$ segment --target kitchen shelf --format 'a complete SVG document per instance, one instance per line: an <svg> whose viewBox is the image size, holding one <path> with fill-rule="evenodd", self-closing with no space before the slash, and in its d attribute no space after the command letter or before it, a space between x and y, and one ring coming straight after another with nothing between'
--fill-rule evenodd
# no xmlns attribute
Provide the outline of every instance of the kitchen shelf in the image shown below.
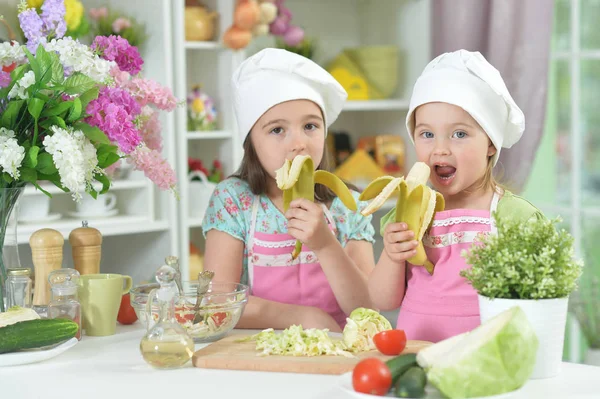
<svg viewBox="0 0 600 399"><path fill-rule="evenodd" d="M216 131L188 131L187 136L188 140L200 140L221 139L228 139L232 137L231 131L225 131L220 130Z"/></svg>
<svg viewBox="0 0 600 399"><path fill-rule="evenodd" d="M88 219L89 226L97 228L103 236L114 236L162 231L169 230L169 221L150 221L147 216L132 216L124 215L109 218L99 219ZM43 228L51 228L60 232L67 241L72 230L81 226L82 220L71 218L65 218L60 220L37 224L29 223L20 223L17 228L17 239L19 244L23 244L28 243L31 235L36 231Z"/></svg>
<svg viewBox="0 0 600 399"><path fill-rule="evenodd" d="M186 41L184 47L189 50L219 50L224 49L220 42L212 41Z"/></svg>
<svg viewBox="0 0 600 399"><path fill-rule="evenodd" d="M203 222L204 215L200 215L202 216L187 219L188 227L191 228L197 228L202 226L202 220Z"/></svg>
<svg viewBox="0 0 600 399"><path fill-rule="evenodd" d="M343 111L384 111L401 110L405 111L409 109L409 101L401 99L395 100L380 100L358 101L347 101L344 107Z"/></svg>
<svg viewBox="0 0 600 399"><path fill-rule="evenodd" d="M124 179L126 180L117 180L112 182L109 192L113 192L116 190L122 190L133 189L146 188L150 187L151 182L145 179L144 180L140 179L130 180ZM71 193L66 193L54 185L52 184L42 184L41 187L52 195L57 194L62 194L71 195ZM43 193L36 188L36 187L32 185L28 185L24 190L23 195L38 195Z"/></svg>

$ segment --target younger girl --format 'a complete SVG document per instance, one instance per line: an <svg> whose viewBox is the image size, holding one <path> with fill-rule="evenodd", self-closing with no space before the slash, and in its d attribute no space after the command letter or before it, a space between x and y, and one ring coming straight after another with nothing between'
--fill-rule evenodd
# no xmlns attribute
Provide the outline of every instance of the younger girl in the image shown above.
<svg viewBox="0 0 600 399"><path fill-rule="evenodd" d="M462 50L439 56L427 66L415 85L406 122L407 130L415 146L418 160L429 165L431 170L430 181L434 189L445 197L445 210L436 214L432 227L422 239L428 258L436 266L432 276L424 268L405 263L416 253L415 234L403 223L385 223L395 217L394 210L381 221L384 249L369 281L369 290L374 306L387 311L401 306L396 328L405 330L408 338L435 342L471 330L480 324L477 294L468 281L458 274L467 266L460 252L469 249L479 234L494 234L495 228L492 213L497 211L499 217L515 217L525 221L532 217L543 217L539 210L525 200L501 188L493 178L492 171L502 147L509 148L519 140L524 130L524 115L511 97L498 71L479 54Z"/></svg>
<svg viewBox="0 0 600 399"><path fill-rule="evenodd" d="M250 285L251 295L238 327L258 329L269 328L282 329L298 323L305 328L327 328L331 331L341 331L348 314L357 307L371 307L366 281L374 265L372 246L374 232L370 218L361 217L360 210L366 203L358 203L359 211L349 211L330 191L319 185L315 186L315 202L301 199L292 202L287 212L283 214L283 195L276 185L275 171L297 155L310 155L318 169L327 168L325 140L327 129L335 120L341 111L347 95L339 83L321 67L306 58L284 50L268 48L245 60L232 77L235 112L244 147L244 155L241 166L236 175L218 184L211 198L202 228L206 238L205 263L207 269L216 271L214 280L240 282ZM305 245L296 261L290 258L297 238Z"/></svg>

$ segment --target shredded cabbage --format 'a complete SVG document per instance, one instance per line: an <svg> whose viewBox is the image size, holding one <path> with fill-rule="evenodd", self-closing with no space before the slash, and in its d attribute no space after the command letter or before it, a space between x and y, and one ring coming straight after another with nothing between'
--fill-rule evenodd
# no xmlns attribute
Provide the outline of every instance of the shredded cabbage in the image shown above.
<svg viewBox="0 0 600 399"><path fill-rule="evenodd" d="M390 322L383 316L375 310L364 308L357 308L351 313L343 332L344 341L347 350L354 352L368 351L376 349L373 340L373 336L379 332L392 329Z"/></svg>

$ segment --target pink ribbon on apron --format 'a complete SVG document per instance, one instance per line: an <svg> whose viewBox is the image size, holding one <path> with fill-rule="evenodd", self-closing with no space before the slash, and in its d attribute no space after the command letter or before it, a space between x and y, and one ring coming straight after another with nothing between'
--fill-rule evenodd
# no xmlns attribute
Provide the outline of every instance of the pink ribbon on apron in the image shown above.
<svg viewBox="0 0 600 399"><path fill-rule="evenodd" d="M339 305L332 290L325 274L314 252L303 246L300 256L292 262L291 255L297 240L287 233L270 234L256 231L257 212L259 205L259 197L255 197L253 204L251 225L248 247L248 275L251 294L264 299L289 304L317 307L331 315L342 329L346 323L346 315ZM323 209L330 228L335 235L335 224L327 207L323 205Z"/></svg>
<svg viewBox="0 0 600 399"><path fill-rule="evenodd" d="M469 267L461 256L461 251L469 249L478 238L490 234L496 234L496 228L491 214L496 210L500 195L495 193L489 210L455 209L436 213L432 227L422 240L429 260L435 264L433 277L422 267L408 263L406 292L402 304L397 322L397 328L405 330L408 339L437 342L476 328L480 323L480 318L477 293L467 280L458 274L461 270Z"/></svg>

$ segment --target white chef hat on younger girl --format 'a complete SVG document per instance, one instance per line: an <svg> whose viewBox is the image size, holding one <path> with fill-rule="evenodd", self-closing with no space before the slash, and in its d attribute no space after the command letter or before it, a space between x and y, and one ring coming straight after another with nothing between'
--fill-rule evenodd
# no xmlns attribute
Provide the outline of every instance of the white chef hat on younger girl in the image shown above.
<svg viewBox="0 0 600 399"><path fill-rule="evenodd" d="M282 49L266 48L247 59L240 65L234 73L232 79L234 109L236 116L240 138L242 143L258 119L268 110L276 105L287 101L303 99L312 101L320 107L323 113L325 126L329 127L337 118L342 110L347 94L343 87L324 69L306 57Z"/></svg>
<svg viewBox="0 0 600 399"><path fill-rule="evenodd" d="M444 102L461 107L473 117L487 134L497 150L493 160L494 166L497 161L502 147L509 148L520 140L525 128L525 121L524 114L512 98L498 70L491 65L479 52L472 52L465 50L459 50L454 52L442 54L428 64L415 84L412 95L406 120L406 126L410 137L413 141L415 123L414 112L418 106L433 102Z"/></svg>

